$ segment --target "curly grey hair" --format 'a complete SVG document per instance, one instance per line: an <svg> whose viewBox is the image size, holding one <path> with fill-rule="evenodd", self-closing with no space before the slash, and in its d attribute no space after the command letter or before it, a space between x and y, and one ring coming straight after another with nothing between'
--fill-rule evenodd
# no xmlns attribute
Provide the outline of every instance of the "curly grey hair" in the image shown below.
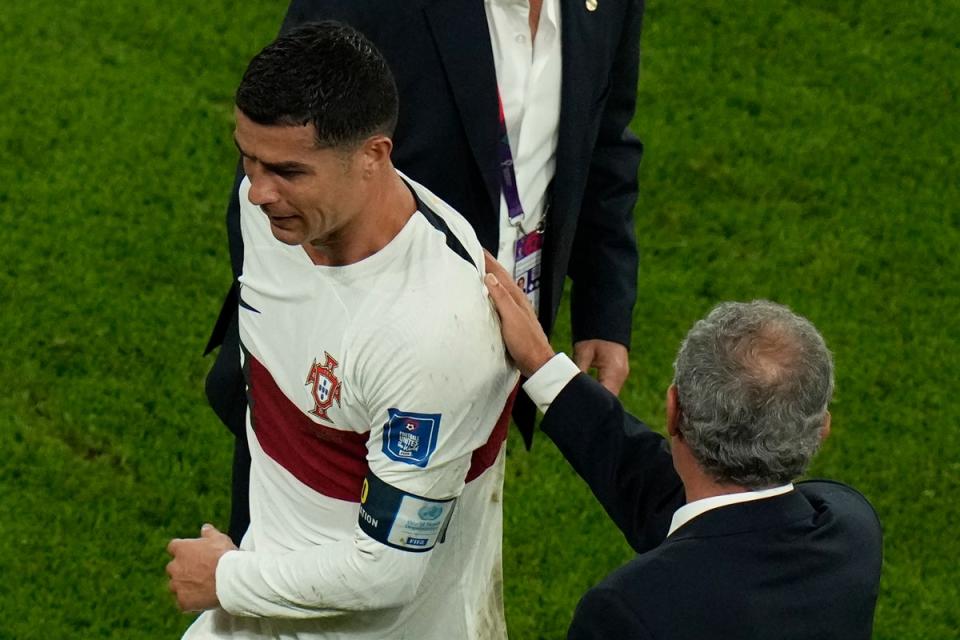
<svg viewBox="0 0 960 640"><path fill-rule="evenodd" d="M763 300L746 303L730 302L718 305L687 334L674 365L680 410L679 429L700 465L716 481L757 489L785 484L803 473L819 445L827 409L834 387L832 356L820 334L810 322L784 306Z"/></svg>

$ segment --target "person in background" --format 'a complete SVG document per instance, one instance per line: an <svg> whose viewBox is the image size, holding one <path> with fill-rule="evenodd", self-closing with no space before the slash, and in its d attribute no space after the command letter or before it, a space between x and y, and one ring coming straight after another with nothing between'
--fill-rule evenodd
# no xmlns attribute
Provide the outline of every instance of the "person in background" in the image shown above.
<svg viewBox="0 0 960 640"><path fill-rule="evenodd" d="M879 521L869 502L853 488L834 481L797 481L831 427L828 405L834 388L832 356L812 323L780 305L766 301L721 303L691 328L678 351L674 380L665 394L668 441L625 411L615 396L584 374L563 354L555 354L521 291L511 282L510 274L487 255L487 287L502 321L502 334L511 355L527 379L523 387L545 414L541 427L587 484L639 555L591 589L580 599L568 632L569 640L699 640L706 638L749 640L870 639L881 571L882 535Z"/></svg>
<svg viewBox="0 0 960 640"><path fill-rule="evenodd" d="M281 33L312 20L335 19L358 28L381 50L396 77L401 102L392 160L401 171L424 184L466 218L484 246L499 257L515 282L521 280L545 331L551 333L567 275L573 280L570 295L574 359L581 370L595 370L601 384L617 394L626 378L638 265L633 213L638 191L637 173L643 147L628 128L635 109L639 61L639 43L644 4L641 0L406 0L294 0L290 5ZM236 283L225 301L206 352L223 343L206 383L211 406L236 436L230 535L238 541L248 523L248 453L243 435L246 396L239 364ZM226 217L234 277L239 276L244 254L236 187ZM530 447L535 408L521 393L513 415Z"/></svg>

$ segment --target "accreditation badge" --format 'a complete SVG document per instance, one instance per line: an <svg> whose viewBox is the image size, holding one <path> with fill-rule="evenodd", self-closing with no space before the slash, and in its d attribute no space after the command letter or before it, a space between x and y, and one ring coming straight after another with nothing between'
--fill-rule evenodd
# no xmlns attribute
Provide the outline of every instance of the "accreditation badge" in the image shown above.
<svg viewBox="0 0 960 640"><path fill-rule="evenodd" d="M543 249L543 231L538 228L520 236L515 244L514 253L514 279L516 283L525 294L536 312L539 308L539 301L541 281L541 272Z"/></svg>

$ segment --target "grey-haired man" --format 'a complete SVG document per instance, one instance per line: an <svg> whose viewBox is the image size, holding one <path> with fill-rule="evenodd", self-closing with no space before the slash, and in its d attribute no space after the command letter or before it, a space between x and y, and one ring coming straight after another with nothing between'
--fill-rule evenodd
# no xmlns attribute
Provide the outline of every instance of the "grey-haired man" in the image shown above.
<svg viewBox="0 0 960 640"><path fill-rule="evenodd" d="M833 361L821 335L810 322L781 305L765 301L720 304L690 329L676 357L674 382L667 391L666 412L670 443L624 411L617 399L552 349L510 278L488 255L486 283L501 319L505 344L522 372L529 377L524 388L546 414L541 426L594 493L639 555L588 591L577 606L568 639L700 639L705 638L783 640L870 638L880 576L882 541L879 519L865 498L847 485L829 481L796 482L830 429L828 405L833 389Z"/></svg>

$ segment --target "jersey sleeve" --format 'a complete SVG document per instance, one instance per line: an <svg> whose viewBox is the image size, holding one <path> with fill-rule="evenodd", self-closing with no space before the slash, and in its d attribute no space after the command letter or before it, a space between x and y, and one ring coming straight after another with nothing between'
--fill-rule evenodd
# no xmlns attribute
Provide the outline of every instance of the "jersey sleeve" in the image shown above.
<svg viewBox="0 0 960 640"><path fill-rule="evenodd" d="M435 499L456 497L462 489L473 451L486 443L518 376L508 365L496 321L482 293L478 293L470 309L449 312L450 318L425 318L417 312L411 319L393 323L370 348L389 355L385 358L365 358L364 389L371 393L365 403L370 409L370 437L368 443L368 462L371 472L384 481L405 491Z"/></svg>
<svg viewBox="0 0 960 640"><path fill-rule="evenodd" d="M358 355L356 375L370 422L367 452L369 471L360 499L360 514L352 539L283 554L237 551L223 555L217 570L217 592L223 608L234 615L295 618L318 617L404 605L412 599L429 564L432 548L441 541L446 527L456 515L456 500L463 489L474 451L487 442L517 380L517 373L508 364L494 313L485 299L479 273L475 277L476 288L442 294L444 303L429 305L430 296L412 296L409 313L397 309L396 317L360 323L354 337Z"/></svg>

